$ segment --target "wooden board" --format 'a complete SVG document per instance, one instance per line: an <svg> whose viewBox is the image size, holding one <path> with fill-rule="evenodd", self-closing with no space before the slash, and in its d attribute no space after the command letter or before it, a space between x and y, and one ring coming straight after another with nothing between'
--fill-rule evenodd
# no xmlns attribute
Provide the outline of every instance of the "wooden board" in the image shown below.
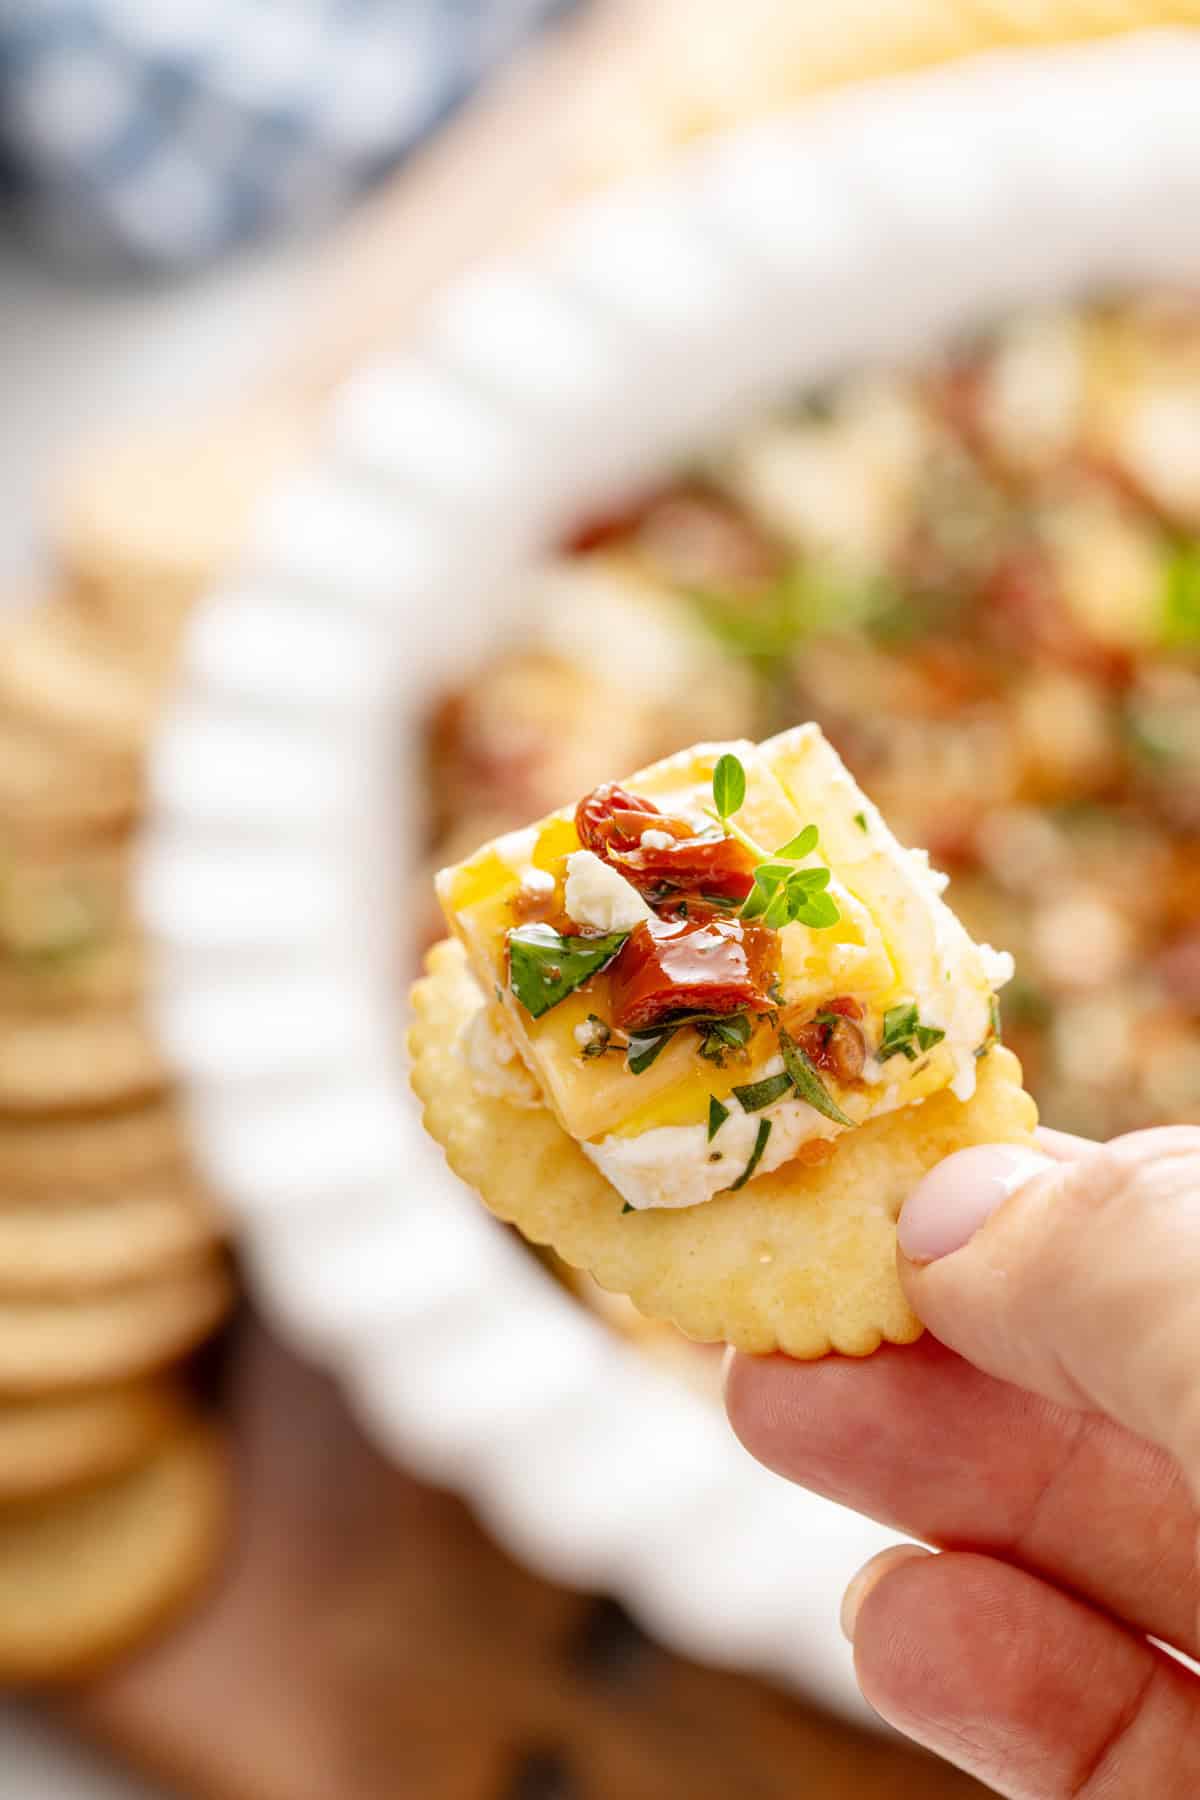
<svg viewBox="0 0 1200 1800"><path fill-rule="evenodd" d="M230 1372L239 1455L240 1514L236 1543L219 1590L182 1630L65 1704L70 1721L175 1789L220 1800L727 1800L736 1793L762 1800L968 1800L977 1785L887 1738L858 1733L753 1680L704 1669L658 1649L612 1601L569 1593L527 1573L490 1542L462 1504L383 1462L355 1429L330 1383L291 1360L256 1330L245 1330L235 1348Z"/></svg>

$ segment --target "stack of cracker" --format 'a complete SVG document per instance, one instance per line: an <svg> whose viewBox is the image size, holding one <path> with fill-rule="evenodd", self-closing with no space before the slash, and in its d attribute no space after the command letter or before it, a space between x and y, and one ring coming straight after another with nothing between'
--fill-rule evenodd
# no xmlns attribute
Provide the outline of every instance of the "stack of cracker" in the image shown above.
<svg viewBox="0 0 1200 1800"><path fill-rule="evenodd" d="M193 1596L216 1563L227 1533L228 1473L224 1442L195 1397L186 1360L223 1322L235 1293L219 1209L191 1166L179 1109L148 1016L149 955L137 921L132 886L148 741L188 608L236 535L260 473L272 466L278 433L243 422L242 434L149 441L97 459L74 480L60 523L61 590L55 600L16 610L0 624L0 1684L72 1679L128 1648Z"/></svg>

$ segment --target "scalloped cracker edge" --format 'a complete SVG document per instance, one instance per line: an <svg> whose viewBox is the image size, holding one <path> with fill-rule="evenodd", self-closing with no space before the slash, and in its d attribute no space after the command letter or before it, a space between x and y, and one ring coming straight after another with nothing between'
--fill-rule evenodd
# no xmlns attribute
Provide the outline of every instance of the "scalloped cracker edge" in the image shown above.
<svg viewBox="0 0 1200 1800"><path fill-rule="evenodd" d="M413 989L412 1084L424 1107L424 1122L456 1174L476 1189L490 1210L536 1244L550 1245L567 1264L590 1272L603 1288L628 1295L648 1317L668 1320L693 1339L731 1344L741 1350L812 1359L833 1351L860 1357L884 1343L912 1343L923 1329L904 1298L895 1268L896 1221L902 1202L924 1172L953 1151L980 1142L1029 1143L1038 1118L1015 1056L999 1047L980 1060L977 1094L965 1105L948 1092L866 1124L842 1142L834 1159L815 1167L789 1164L742 1189L694 1208L623 1213L621 1198L546 1109L519 1108L475 1091L456 1047L461 1029L483 1001L460 946L444 941L430 952L427 977Z"/></svg>

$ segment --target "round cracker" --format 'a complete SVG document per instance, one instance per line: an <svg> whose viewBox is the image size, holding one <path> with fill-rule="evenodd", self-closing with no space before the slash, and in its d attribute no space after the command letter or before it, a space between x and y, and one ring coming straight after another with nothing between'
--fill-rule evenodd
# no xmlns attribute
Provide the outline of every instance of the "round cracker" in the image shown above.
<svg viewBox="0 0 1200 1800"><path fill-rule="evenodd" d="M36 1119L0 1118L0 1207L38 1196L52 1197L56 1203L94 1200L97 1190L138 1181L179 1167L186 1157L187 1143L183 1119L173 1101L165 1101L92 1117Z"/></svg>
<svg viewBox="0 0 1200 1800"><path fill-rule="evenodd" d="M0 1517L0 1679L9 1684L41 1684L72 1680L95 1671L171 1619L195 1595L213 1569L226 1539L230 1505L230 1470L222 1437L208 1425L194 1424L170 1437L153 1455L109 1482L43 1506L12 1509Z"/></svg>
<svg viewBox="0 0 1200 1800"><path fill-rule="evenodd" d="M140 1006L148 991L149 963L144 943L134 936L122 936L54 954L18 957L6 956L0 947L0 1016L9 1013L23 1014L110 1011Z"/></svg>
<svg viewBox="0 0 1200 1800"><path fill-rule="evenodd" d="M10 845L0 834L0 1013L132 1006L145 992L147 956L134 912L127 847L107 844L69 849Z"/></svg>
<svg viewBox="0 0 1200 1800"><path fill-rule="evenodd" d="M146 1458L188 1416L181 1389L167 1381L155 1380L122 1385L90 1393L0 1403L0 1507L44 1499L111 1479Z"/></svg>
<svg viewBox="0 0 1200 1800"><path fill-rule="evenodd" d="M0 1299L0 1394L16 1397L84 1390L146 1375L190 1351L221 1322L233 1298L233 1284L225 1264L214 1258L200 1266L144 1284L68 1300Z"/></svg>
<svg viewBox="0 0 1200 1800"><path fill-rule="evenodd" d="M91 623L66 601L60 600L19 613L0 629L0 710L6 717L26 720L37 729L71 738L82 735L91 743L119 753L141 753L146 746L158 708L160 684L130 668L125 660L116 657Z"/></svg>
<svg viewBox="0 0 1200 1800"><path fill-rule="evenodd" d="M240 405L236 418L212 418L199 424L154 426L125 434L119 442L91 446L65 478L59 504L58 553L81 605L112 632L151 676L167 673L191 604L237 550L256 500L303 444L306 427L304 406L276 396L249 407Z"/></svg>
<svg viewBox="0 0 1200 1800"><path fill-rule="evenodd" d="M145 1281L198 1263L220 1240L223 1230L215 1207L197 1185L177 1176L143 1188L118 1191L88 1204L58 1207L41 1202L0 1206L0 1298L75 1296Z"/></svg>
<svg viewBox="0 0 1200 1800"><path fill-rule="evenodd" d="M90 1111L129 1105L163 1091L168 1081L168 1070L149 1027L136 1010L65 1016L0 1015L0 1114L35 1115Z"/></svg>
<svg viewBox="0 0 1200 1800"><path fill-rule="evenodd" d="M979 1142L1030 1142L1037 1115L1012 1054L999 1048L980 1061L977 1095L965 1105L947 1091L848 1133L832 1160L812 1168L793 1163L696 1208L632 1212L547 1109L521 1109L475 1092L455 1047L460 1031L483 1001L459 945L444 942L429 955L429 975L414 991L415 1020L410 1035L413 1086L424 1104L426 1124L457 1174L477 1189L490 1209L536 1243L550 1244L567 1263L590 1272L603 1288L628 1295L645 1315L672 1321L690 1337L760 1354L777 1350L806 1360L834 1351L859 1357L883 1343L914 1341L922 1329L903 1296L896 1270L896 1219L905 1198L925 1171L954 1150Z"/></svg>
<svg viewBox="0 0 1200 1800"><path fill-rule="evenodd" d="M43 842L59 836L87 835L126 829L136 820L141 808L143 777L135 759L109 756L82 741L50 735L22 720L0 717L0 839L35 832Z"/></svg>

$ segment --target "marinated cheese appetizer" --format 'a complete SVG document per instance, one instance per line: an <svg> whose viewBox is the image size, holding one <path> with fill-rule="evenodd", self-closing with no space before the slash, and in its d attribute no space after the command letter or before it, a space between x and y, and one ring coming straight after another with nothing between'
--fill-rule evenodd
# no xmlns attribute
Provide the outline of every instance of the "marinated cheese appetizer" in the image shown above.
<svg viewBox="0 0 1200 1800"><path fill-rule="evenodd" d="M671 1317L690 1334L809 1356L833 1347L858 1353L917 1332L894 1277L894 1220L908 1186L938 1157L966 1142L1027 1137L1035 1116L1014 1060L997 1045L997 990L1012 974L1011 958L973 942L942 898L943 882L922 853L903 849L813 724L764 742L700 746L593 792L534 826L502 836L437 877L438 894L456 944L439 948L417 996L413 1080L452 1163L500 1214L654 1315Z"/></svg>

